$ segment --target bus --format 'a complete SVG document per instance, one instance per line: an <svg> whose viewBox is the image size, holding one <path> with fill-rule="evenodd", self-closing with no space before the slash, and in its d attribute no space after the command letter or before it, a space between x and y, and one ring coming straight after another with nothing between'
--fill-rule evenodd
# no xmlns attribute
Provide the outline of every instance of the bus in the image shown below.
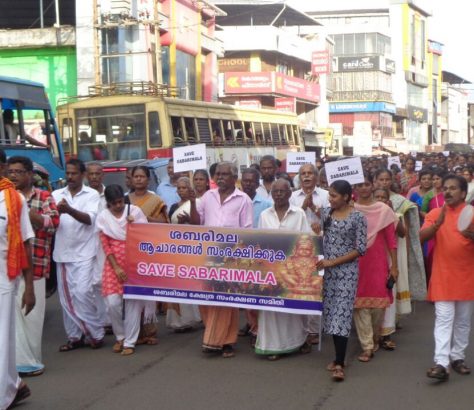
<svg viewBox="0 0 474 410"><path fill-rule="evenodd" d="M223 161L231 161L240 168L258 162L263 155L273 155L284 163L287 151L301 151L300 131L296 114L264 109L251 109L230 105L187 100L171 97L166 89L156 87L148 83L140 83L125 87L117 87L109 86L92 96L75 98L57 107L58 123L60 124L64 151L66 156L76 157L84 161L99 161L103 163L111 163L142 159L167 158L172 157L172 148L181 146L206 143L207 164Z"/></svg>
<svg viewBox="0 0 474 410"><path fill-rule="evenodd" d="M34 162L42 172L46 171L49 175L49 182L52 187L56 188L62 185L65 178L65 159L59 134L54 115L43 85L39 83L16 78L0 76L0 103L2 111L0 118L0 146L5 152L7 157L16 156L26 156Z"/></svg>

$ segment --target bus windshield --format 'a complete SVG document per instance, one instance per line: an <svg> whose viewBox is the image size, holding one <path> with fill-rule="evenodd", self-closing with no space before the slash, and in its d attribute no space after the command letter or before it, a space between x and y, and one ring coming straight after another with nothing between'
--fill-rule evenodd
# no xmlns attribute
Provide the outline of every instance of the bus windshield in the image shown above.
<svg viewBox="0 0 474 410"><path fill-rule="evenodd" d="M75 113L76 118L77 148L78 158L86 162L94 160L111 160L140 159L146 157L146 149L145 108L144 104L138 104L134 105L109 107L97 107L85 109L77 109Z"/></svg>
<svg viewBox="0 0 474 410"><path fill-rule="evenodd" d="M54 186L64 179L65 162L59 135L51 108L43 85L38 83L20 79L0 76L0 105L2 112L0 119L0 146L5 152L7 157L16 156L25 156L29 158L35 163L43 167L49 174L49 181Z"/></svg>

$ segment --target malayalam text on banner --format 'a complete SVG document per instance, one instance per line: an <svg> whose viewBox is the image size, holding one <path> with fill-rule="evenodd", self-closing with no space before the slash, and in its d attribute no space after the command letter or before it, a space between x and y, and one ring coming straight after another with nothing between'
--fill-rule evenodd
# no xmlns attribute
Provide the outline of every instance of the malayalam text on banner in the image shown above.
<svg viewBox="0 0 474 410"><path fill-rule="evenodd" d="M127 235L127 281L124 286L124 298L129 299L145 299L177 303L229 306L294 313L320 315L322 310L322 272L318 272L316 264L322 253L322 238L314 235L281 231L262 230L217 228L187 225L155 224L130 224Z"/></svg>

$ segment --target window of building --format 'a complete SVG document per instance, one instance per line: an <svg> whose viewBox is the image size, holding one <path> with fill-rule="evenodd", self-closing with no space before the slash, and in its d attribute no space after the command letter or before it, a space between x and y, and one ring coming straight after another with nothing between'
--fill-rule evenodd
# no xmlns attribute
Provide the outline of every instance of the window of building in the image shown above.
<svg viewBox="0 0 474 410"><path fill-rule="evenodd" d="M344 48L343 53L344 55L353 54L355 53L354 40L354 34L344 34L344 41L343 39Z"/></svg>
<svg viewBox="0 0 474 410"><path fill-rule="evenodd" d="M195 58L194 56L179 50L176 50L176 86L181 90L180 94L181 98L193 100L196 98L196 81Z"/></svg>
<svg viewBox="0 0 474 410"><path fill-rule="evenodd" d="M334 45L334 55L342 55L344 54L343 39L343 34L333 35Z"/></svg>

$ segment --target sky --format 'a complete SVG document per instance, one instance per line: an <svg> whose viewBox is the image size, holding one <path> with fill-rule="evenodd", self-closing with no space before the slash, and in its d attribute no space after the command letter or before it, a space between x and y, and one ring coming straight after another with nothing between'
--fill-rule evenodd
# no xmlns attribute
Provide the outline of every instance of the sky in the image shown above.
<svg viewBox="0 0 474 410"><path fill-rule="evenodd" d="M424 8L431 10L433 16L429 19L428 38L444 44L443 55L443 69L452 72L465 79L474 83L474 47L471 42L474 41L474 2L470 0L418 0L418 3ZM351 4L355 4L359 7L386 7L390 0L331 0L329 4L333 8L344 7L350 8ZM303 10L316 9L319 2L323 3L325 9L328 9L328 3L321 0L289 0L289 3L299 7ZM466 86L474 90L474 84Z"/></svg>

